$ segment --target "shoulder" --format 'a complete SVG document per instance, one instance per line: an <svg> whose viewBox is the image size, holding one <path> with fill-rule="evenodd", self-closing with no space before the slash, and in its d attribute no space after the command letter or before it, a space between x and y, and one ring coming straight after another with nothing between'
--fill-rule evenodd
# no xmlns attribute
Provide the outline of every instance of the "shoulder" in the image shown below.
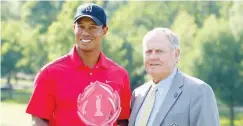
<svg viewBox="0 0 243 126"><path fill-rule="evenodd" d="M182 74L184 78L184 82L191 84L200 85L201 84L205 84L205 82L198 78L188 75L184 73L182 73Z"/></svg>
<svg viewBox="0 0 243 126"><path fill-rule="evenodd" d="M59 58L54 61L51 62L43 66L39 71L36 76L34 81L35 85L38 84L46 84L53 79L53 69L57 69L61 63L62 64L66 60L67 56L63 56Z"/></svg>
<svg viewBox="0 0 243 126"><path fill-rule="evenodd" d="M202 80L198 78L188 75L184 73L182 73L184 78L184 84L185 88L186 88L190 91L196 93L194 94L199 94L204 93L208 91L212 91L212 90L211 86Z"/></svg>
<svg viewBox="0 0 243 126"><path fill-rule="evenodd" d="M141 95L145 93L146 91L147 93L147 91L150 87L151 86L151 82L146 82L148 83L145 83L142 85L134 89L133 94L136 98L137 95Z"/></svg>
<svg viewBox="0 0 243 126"><path fill-rule="evenodd" d="M128 76L128 71L122 66L118 64L112 60L107 57L106 58L106 64L109 68L108 69L120 72L121 73L126 76Z"/></svg>
<svg viewBox="0 0 243 126"><path fill-rule="evenodd" d="M64 66L68 64L66 63L68 63L70 58L69 55L66 55L62 56L46 64L40 69L40 73L45 72L45 73L48 72L52 72L63 67Z"/></svg>

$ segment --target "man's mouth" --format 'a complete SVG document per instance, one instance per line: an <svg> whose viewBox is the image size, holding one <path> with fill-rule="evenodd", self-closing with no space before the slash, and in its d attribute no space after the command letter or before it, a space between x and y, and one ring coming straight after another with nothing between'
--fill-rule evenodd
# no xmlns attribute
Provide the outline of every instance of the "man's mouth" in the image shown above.
<svg viewBox="0 0 243 126"><path fill-rule="evenodd" d="M88 43L92 41L92 39L81 39L80 42L84 43Z"/></svg>
<svg viewBox="0 0 243 126"><path fill-rule="evenodd" d="M150 64L150 66L162 66L159 64Z"/></svg>

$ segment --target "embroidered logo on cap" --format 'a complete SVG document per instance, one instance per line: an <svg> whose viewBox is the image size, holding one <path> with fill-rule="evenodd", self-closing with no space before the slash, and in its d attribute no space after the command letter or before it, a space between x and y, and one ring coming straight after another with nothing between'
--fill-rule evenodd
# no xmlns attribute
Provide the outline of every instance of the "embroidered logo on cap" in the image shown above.
<svg viewBox="0 0 243 126"><path fill-rule="evenodd" d="M88 12L92 12L92 6L90 4L87 8L86 6L86 10L85 8L86 12L90 11Z"/></svg>

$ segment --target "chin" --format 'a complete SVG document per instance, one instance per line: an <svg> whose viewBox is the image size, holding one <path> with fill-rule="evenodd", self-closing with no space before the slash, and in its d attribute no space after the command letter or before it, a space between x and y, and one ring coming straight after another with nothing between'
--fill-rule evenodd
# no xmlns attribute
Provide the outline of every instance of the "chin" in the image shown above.
<svg viewBox="0 0 243 126"><path fill-rule="evenodd" d="M79 50L83 52L91 52L95 49L89 48L79 47Z"/></svg>
<svg viewBox="0 0 243 126"><path fill-rule="evenodd" d="M79 50L86 52L90 52L94 50L94 48L88 46L78 45Z"/></svg>
<svg viewBox="0 0 243 126"><path fill-rule="evenodd" d="M158 70L154 70L152 71L151 71L147 74L150 74L152 76L160 76L164 74L162 71Z"/></svg>
<svg viewBox="0 0 243 126"><path fill-rule="evenodd" d="M162 73L160 72L151 72L150 74L154 76L160 75Z"/></svg>
<svg viewBox="0 0 243 126"><path fill-rule="evenodd" d="M91 49L81 48L81 51L86 52L93 52L94 50L95 49Z"/></svg>

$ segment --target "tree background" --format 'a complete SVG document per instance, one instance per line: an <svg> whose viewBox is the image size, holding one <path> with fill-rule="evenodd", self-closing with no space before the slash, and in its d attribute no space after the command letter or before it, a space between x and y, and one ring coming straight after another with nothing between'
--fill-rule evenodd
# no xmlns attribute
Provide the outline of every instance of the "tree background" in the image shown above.
<svg viewBox="0 0 243 126"><path fill-rule="evenodd" d="M220 109L224 107L229 108L227 114L220 110L221 119L225 117L231 119L229 126L239 125L243 125L243 122L234 122L243 115L242 107L243 105L243 99L242 95L243 91L243 2L227 2L213 1L197 2L193 1L187 2L164 1L166 2L155 1L151 2L127 1L94 1L90 0L87 1L1 1L1 80L5 79L4 83L0 83L2 87L7 85L9 97L13 98L12 94L18 82L25 77L29 77L29 79L24 78L31 81L42 66L69 52L74 44L74 33L72 27L75 11L80 4L90 2L96 3L104 7L108 16L108 23L109 31L103 41L102 46L104 53L109 57L128 70L130 76L132 89L142 84L150 79L144 70L143 64L142 47L142 40L144 35L150 30L156 27L167 27L173 30L180 37L181 55L180 60L178 65L179 69L190 75L198 77L210 85L215 92ZM27 86L33 86L30 82Z"/></svg>

